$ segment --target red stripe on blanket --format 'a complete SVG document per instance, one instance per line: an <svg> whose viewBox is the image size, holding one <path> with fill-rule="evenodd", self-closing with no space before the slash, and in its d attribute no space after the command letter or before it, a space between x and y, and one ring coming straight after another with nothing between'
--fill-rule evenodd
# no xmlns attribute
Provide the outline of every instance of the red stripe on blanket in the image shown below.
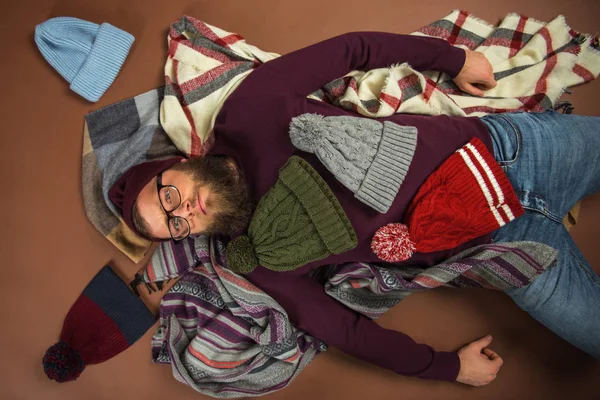
<svg viewBox="0 0 600 400"><path fill-rule="evenodd" d="M401 103L400 99L396 97L390 95L384 94L386 93L381 92L380 96L380 100L384 102L394 109L395 113L398 109Z"/></svg>
<svg viewBox="0 0 600 400"><path fill-rule="evenodd" d="M196 28L200 33L213 42L219 39L218 35L211 30L205 23L195 18L191 17L186 17Z"/></svg>
<svg viewBox="0 0 600 400"><path fill-rule="evenodd" d="M429 102L431 96L436 88L436 83L429 78L425 78L426 80L426 86L423 92L423 98L425 102Z"/></svg>
<svg viewBox="0 0 600 400"><path fill-rule="evenodd" d="M414 278L413 283L417 283L425 287L432 288L440 287L443 283L436 280L428 276L424 275L421 275Z"/></svg>
<svg viewBox="0 0 600 400"><path fill-rule="evenodd" d="M190 126L190 156L198 156L201 152L201 144L195 126L192 114L187 105L185 99L183 95L181 95L180 100L181 105L187 120ZM178 67L179 61L173 58L173 68L175 75L175 80L179 83L178 71ZM181 87L178 85L177 90L182 93Z"/></svg>
<svg viewBox="0 0 600 400"><path fill-rule="evenodd" d="M147 274L150 281L154 281L156 278L156 277L154 269L152 262L151 262L147 265L146 270Z"/></svg>
<svg viewBox="0 0 600 400"><path fill-rule="evenodd" d="M524 111L533 111L538 112L545 111L545 108L541 105L543 100L545 97L545 93L536 93L535 95L529 96L518 97L516 98L524 104L520 109Z"/></svg>
<svg viewBox="0 0 600 400"><path fill-rule="evenodd" d="M357 289L362 287L362 286L358 280L352 279L353 280L349 280L349 284L354 288Z"/></svg>
<svg viewBox="0 0 600 400"><path fill-rule="evenodd" d="M443 28L427 26L420 29L417 31L429 36L445 39L443 40L449 40L449 38L452 34L452 32L448 30ZM478 43L466 37L457 37L455 41L454 45L461 45L465 46L471 50L473 50L477 47Z"/></svg>
<svg viewBox="0 0 600 400"><path fill-rule="evenodd" d="M168 56L173 57L174 57L177 50L179 46L179 41L177 40L171 40L169 41Z"/></svg>
<svg viewBox="0 0 600 400"><path fill-rule="evenodd" d="M185 100L182 93L181 88L179 85L178 72L178 68L179 62L177 59L173 59L173 69L175 77L175 81L171 81L169 77L165 76L167 83L171 84L174 90L178 96L178 100L183 104L185 104Z"/></svg>
<svg viewBox="0 0 600 400"><path fill-rule="evenodd" d="M200 155L202 150L201 147L201 142L195 127L194 121L192 113L187 105L183 105L183 110L190 125L191 130L190 135L191 142L190 155L192 157Z"/></svg>
<svg viewBox="0 0 600 400"><path fill-rule="evenodd" d="M236 276L229 270L221 266L216 263L211 255L211 260L213 263L213 267L221 279L224 279L236 286L248 291L262 293L262 290L259 289L254 285L247 280L241 279Z"/></svg>
<svg viewBox="0 0 600 400"><path fill-rule="evenodd" d="M425 34L425 35L444 39L445 41L449 37L451 33L449 30L442 28L431 26L426 26L421 28L416 32L419 32Z"/></svg>
<svg viewBox="0 0 600 400"><path fill-rule="evenodd" d="M463 108L463 110L467 115L470 114L478 112L483 113L494 114L499 113L514 112L521 111L524 109L520 107L518 108L507 109L509 108L496 108L488 106L472 106L474 107L469 107Z"/></svg>
<svg viewBox="0 0 600 400"><path fill-rule="evenodd" d="M583 82L588 82L594 80L594 76L590 71L578 64L575 64L573 68L573 72L579 76L585 81Z"/></svg>
<svg viewBox="0 0 600 400"><path fill-rule="evenodd" d="M541 112L547 110L543 105L542 107L542 102L546 96L544 93L538 93L531 96L524 96L515 98L522 103L522 106L515 108L496 108L488 106L476 106L463 108L463 111L468 115L476 112L493 114L502 113L516 112L521 111L532 112Z"/></svg>
<svg viewBox="0 0 600 400"><path fill-rule="evenodd" d="M462 276L463 278L467 278L479 284L484 288L489 289L497 289L497 287L492 284L486 280L486 279L481 276L477 274L476 274L472 269L467 271L463 272Z"/></svg>
<svg viewBox="0 0 600 400"><path fill-rule="evenodd" d="M461 10L454 25L454 27L450 36L448 39L448 42L453 45L455 45L458 37L462 29L462 27L466 19L469 15L469 13L465 11Z"/></svg>
<svg viewBox="0 0 600 400"><path fill-rule="evenodd" d="M209 150L213 147L215 138L214 137L214 130L211 129L211 130L205 139L203 145L202 143L201 154L199 155L203 156L207 154Z"/></svg>
<svg viewBox="0 0 600 400"><path fill-rule="evenodd" d="M231 63L223 64L212 69L194 78L180 84L181 90L184 95L185 95L213 81L218 78L225 73L234 68L240 64L240 62Z"/></svg>
<svg viewBox="0 0 600 400"><path fill-rule="evenodd" d="M552 46L552 39L548 30L545 26L538 32L545 41L546 45L546 54L552 55L546 59L546 64L542 75L536 84L535 93L547 93L547 77L552 71L556 65L557 61L557 56L554 54L552 54L554 50Z"/></svg>
<svg viewBox="0 0 600 400"><path fill-rule="evenodd" d="M346 77L349 78L348 83L347 82L348 87L352 89L353 90L358 93L358 89L357 80L353 77Z"/></svg>
<svg viewBox="0 0 600 400"><path fill-rule="evenodd" d="M221 37L221 41L229 45L233 44L241 40L245 40L244 39L241 35L237 34L231 34L222 38Z"/></svg>
<svg viewBox="0 0 600 400"><path fill-rule="evenodd" d="M292 362L299 358L300 354L300 353L298 350L294 355L284 360L286 362Z"/></svg>
<svg viewBox="0 0 600 400"><path fill-rule="evenodd" d="M176 31L172 25L169 30L169 36L170 36L172 40L178 40L176 41L184 40L187 38L182 34Z"/></svg>
<svg viewBox="0 0 600 400"><path fill-rule="evenodd" d="M191 345L186 348L194 357L201 361L205 364L215 368L222 369L231 369L243 364L248 360L245 359L237 361L222 361L212 360L195 349Z"/></svg>
<svg viewBox="0 0 600 400"><path fill-rule="evenodd" d="M516 29L513 34L512 41L510 45L510 50L509 57L513 57L520 49L523 45L523 32L529 17L521 15Z"/></svg>
<svg viewBox="0 0 600 400"><path fill-rule="evenodd" d="M225 37L221 38L213 31L203 22L192 18L189 18L193 23L196 28L206 37L217 44L225 48L229 48L229 44L232 44L240 40L243 40L243 37L237 34L231 34Z"/></svg>

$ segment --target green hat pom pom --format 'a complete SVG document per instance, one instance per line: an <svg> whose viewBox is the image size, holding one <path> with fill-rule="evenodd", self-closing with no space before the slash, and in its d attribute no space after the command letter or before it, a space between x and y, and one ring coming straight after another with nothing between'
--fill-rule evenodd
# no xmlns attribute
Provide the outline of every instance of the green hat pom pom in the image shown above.
<svg viewBox="0 0 600 400"><path fill-rule="evenodd" d="M242 235L230 242L227 246L227 257L228 267L235 272L244 274L252 272L259 264L259 262L249 238L247 235Z"/></svg>

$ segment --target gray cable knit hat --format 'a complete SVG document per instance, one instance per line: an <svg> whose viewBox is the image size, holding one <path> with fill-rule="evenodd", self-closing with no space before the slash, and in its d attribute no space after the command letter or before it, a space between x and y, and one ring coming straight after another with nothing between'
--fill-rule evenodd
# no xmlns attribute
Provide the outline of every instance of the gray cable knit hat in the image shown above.
<svg viewBox="0 0 600 400"><path fill-rule="evenodd" d="M315 154L331 173L345 186L354 193L356 198L379 212L384 213L388 211L407 173L414 155L417 139L417 128L410 126L401 126L389 121L381 122L365 118L346 116L338 116L324 117L320 115L307 113L293 118L290 124L290 137L293 144L298 149Z"/></svg>

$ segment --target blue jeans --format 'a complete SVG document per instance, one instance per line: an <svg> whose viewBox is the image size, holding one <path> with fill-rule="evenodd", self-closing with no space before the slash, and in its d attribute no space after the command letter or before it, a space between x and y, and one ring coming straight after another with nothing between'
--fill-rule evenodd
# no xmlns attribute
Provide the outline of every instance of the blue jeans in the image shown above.
<svg viewBox="0 0 600 400"><path fill-rule="evenodd" d="M600 278L586 261L562 223L563 217L580 199L600 191L600 118L568 115L563 115L553 111L539 113L521 113L492 115L481 118L489 130L493 141L495 157L506 173L525 210L525 214L498 230L492 239L497 242L528 240L545 243L560 251L557 265L545 272L536 280L526 287L507 291L517 305L558 335L596 358L600 358Z"/></svg>

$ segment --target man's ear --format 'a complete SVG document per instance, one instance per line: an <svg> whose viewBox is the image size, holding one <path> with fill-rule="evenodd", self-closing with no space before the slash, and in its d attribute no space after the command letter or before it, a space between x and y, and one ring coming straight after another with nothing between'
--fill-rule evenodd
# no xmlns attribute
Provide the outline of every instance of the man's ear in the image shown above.
<svg viewBox="0 0 600 400"><path fill-rule="evenodd" d="M189 160L187 158L183 158L180 162L181 163L185 163Z"/></svg>

